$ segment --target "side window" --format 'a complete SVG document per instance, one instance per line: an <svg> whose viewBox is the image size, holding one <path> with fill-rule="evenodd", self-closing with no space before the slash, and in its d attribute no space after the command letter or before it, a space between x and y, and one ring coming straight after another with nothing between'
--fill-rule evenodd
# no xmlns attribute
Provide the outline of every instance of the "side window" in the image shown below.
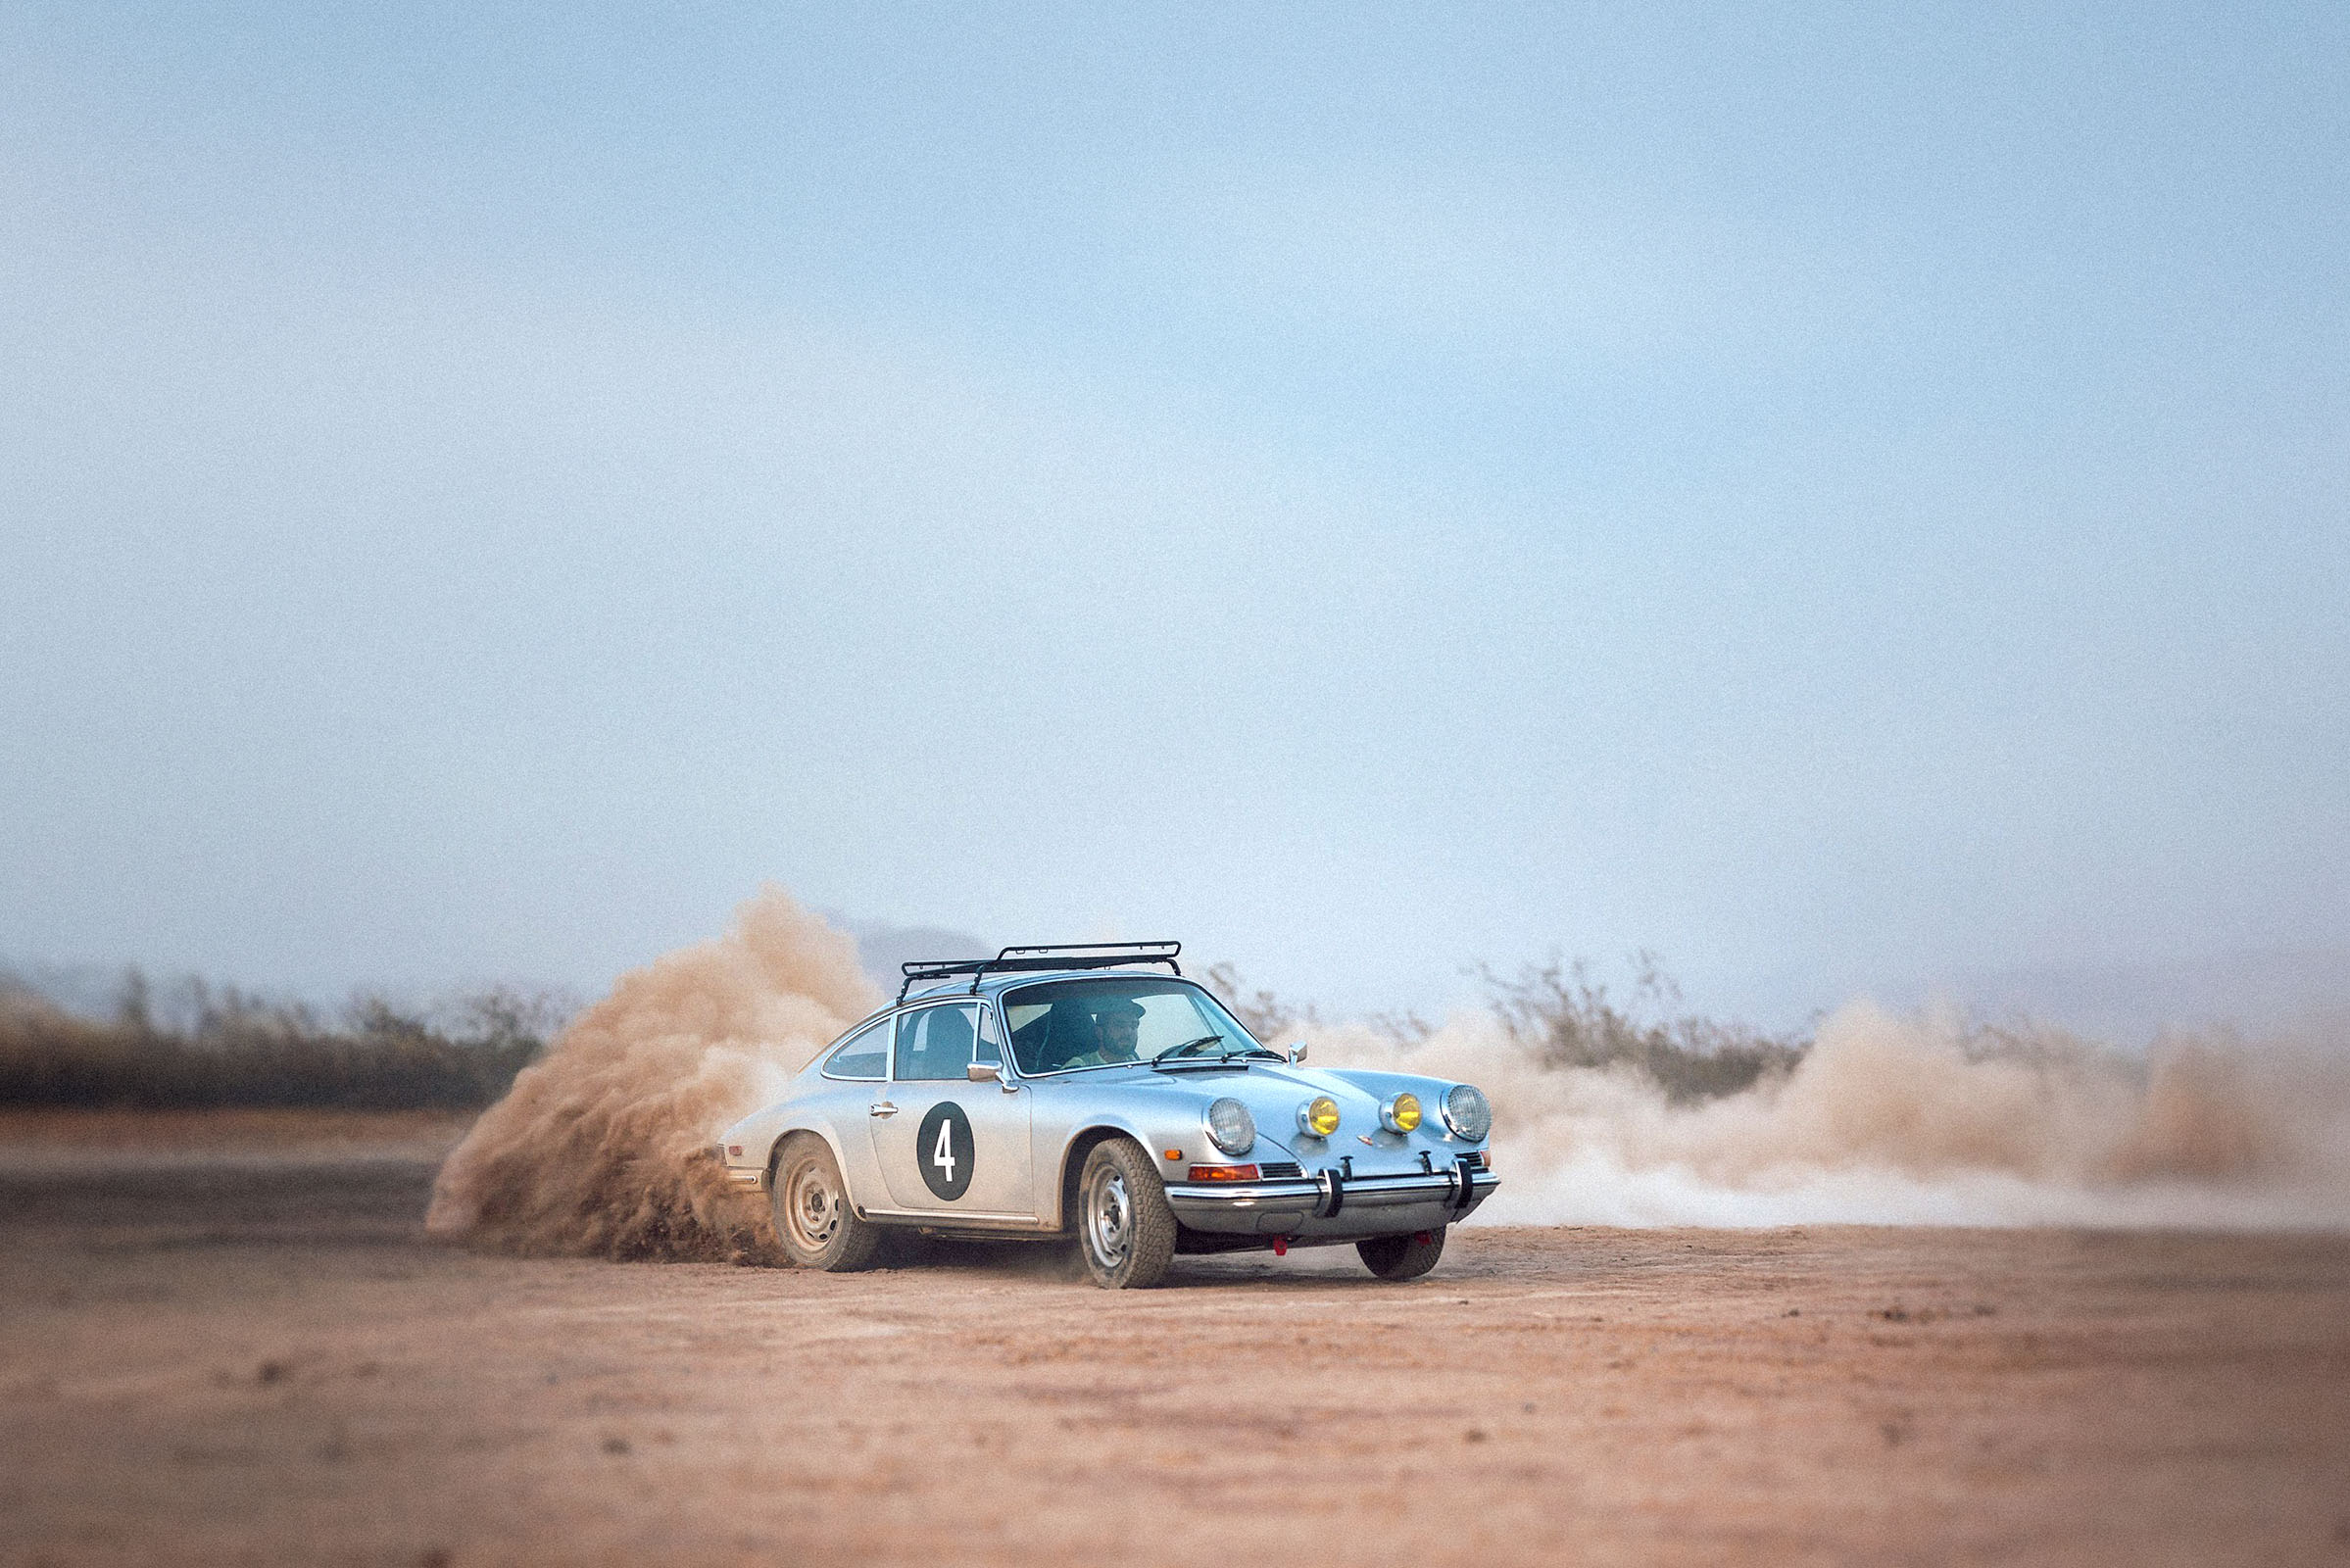
<svg viewBox="0 0 2350 1568"><path fill-rule="evenodd" d="M887 1023L878 1023L860 1031L836 1049L821 1070L826 1077L857 1080L880 1080L886 1076L889 1035Z"/></svg>
<svg viewBox="0 0 2350 1568"><path fill-rule="evenodd" d="M1004 1061L1003 1042L995 1008L984 1004L980 1011L979 1037L973 1059L979 1062L1000 1064Z"/></svg>
<svg viewBox="0 0 2350 1568"><path fill-rule="evenodd" d="M899 1081L964 1080L968 1063L973 1060L977 1008L969 1004L927 1008L900 1016L895 1077Z"/></svg>

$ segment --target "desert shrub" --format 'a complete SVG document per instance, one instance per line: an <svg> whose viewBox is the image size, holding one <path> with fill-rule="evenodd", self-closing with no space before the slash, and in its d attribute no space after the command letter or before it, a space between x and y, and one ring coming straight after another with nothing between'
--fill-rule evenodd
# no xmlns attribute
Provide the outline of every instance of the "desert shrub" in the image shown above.
<svg viewBox="0 0 2350 1568"><path fill-rule="evenodd" d="M1624 1006L1611 1000L1606 985L1592 981L1589 960L1563 961L1556 956L1505 978L1480 965L1491 1004L1511 1036L1547 1067L1629 1070L1652 1080L1672 1102L1687 1104L1738 1093L1766 1078L1789 1073L1811 1044L1806 1035L1770 1035L1750 1027L1690 1014L1670 1015L1683 1001L1677 984L1662 972L1654 954L1636 954L1634 1002Z"/></svg>
<svg viewBox="0 0 2350 1568"><path fill-rule="evenodd" d="M131 971L111 1018L88 1018L58 1006L27 987L0 978L0 1104L166 1107L282 1106L388 1109L476 1108L498 1099L563 1021L563 1006L553 999L496 990L427 1012L406 1010L375 995L356 999L339 1022L327 1023L303 1004L268 1003L228 988L217 993L194 981L185 986L172 1022L158 1024L154 995L143 976Z"/></svg>
<svg viewBox="0 0 2350 1568"><path fill-rule="evenodd" d="M1320 1018L1311 1004L1299 1006L1286 1004L1268 989L1249 987L1230 961L1212 964L1200 978L1257 1041L1271 1043L1299 1025L1318 1025Z"/></svg>

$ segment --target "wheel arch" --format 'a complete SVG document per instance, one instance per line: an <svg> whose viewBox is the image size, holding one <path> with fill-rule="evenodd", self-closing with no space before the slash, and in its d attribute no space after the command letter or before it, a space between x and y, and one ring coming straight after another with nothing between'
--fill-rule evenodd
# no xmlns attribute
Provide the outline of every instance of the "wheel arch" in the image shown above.
<svg viewBox="0 0 2350 1568"><path fill-rule="evenodd" d="M835 1163L854 1208L861 1210L863 1206L852 1184L851 1164L834 1129L818 1117L789 1117L778 1124L772 1133L764 1163L765 1190L774 1192L777 1171L782 1150L793 1137L805 1134L815 1136L824 1143Z"/></svg>
<svg viewBox="0 0 2350 1568"><path fill-rule="evenodd" d="M1076 1189L1088 1156L1097 1146L1112 1138L1125 1138L1142 1149L1150 1168L1155 1169L1157 1164L1150 1140L1139 1130L1119 1117L1095 1120L1074 1131L1063 1145L1053 1190L1053 1210L1049 1228L1070 1233L1076 1202Z"/></svg>

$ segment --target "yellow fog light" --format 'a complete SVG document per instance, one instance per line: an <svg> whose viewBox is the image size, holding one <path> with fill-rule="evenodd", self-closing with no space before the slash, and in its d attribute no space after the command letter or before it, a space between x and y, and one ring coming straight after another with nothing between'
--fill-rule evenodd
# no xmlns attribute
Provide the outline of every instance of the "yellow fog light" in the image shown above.
<svg viewBox="0 0 2350 1568"><path fill-rule="evenodd" d="M1297 1113L1297 1123L1301 1132L1313 1136L1327 1138L1337 1130L1340 1124L1340 1112L1336 1102L1328 1096L1314 1098L1300 1106Z"/></svg>
<svg viewBox="0 0 2350 1568"><path fill-rule="evenodd" d="M1391 1130L1400 1133L1409 1133L1420 1125L1422 1118L1421 1104L1415 1095L1407 1093L1399 1093L1391 1097L1382 1103L1380 1114L1382 1123Z"/></svg>

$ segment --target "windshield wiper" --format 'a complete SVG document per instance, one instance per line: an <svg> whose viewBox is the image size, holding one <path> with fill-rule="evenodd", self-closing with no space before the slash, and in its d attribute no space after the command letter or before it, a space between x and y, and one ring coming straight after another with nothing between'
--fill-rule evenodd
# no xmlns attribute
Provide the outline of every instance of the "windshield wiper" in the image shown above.
<svg viewBox="0 0 2350 1568"><path fill-rule="evenodd" d="M1226 1043L1228 1037L1217 1034L1211 1034L1186 1042L1163 1053L1153 1059L1153 1068L1164 1066L1186 1057L1201 1047ZM1250 1046L1224 1051L1215 1057L1215 1064L1221 1065L1243 1057L1259 1054L1276 1060L1287 1060L1280 1054L1258 1045Z"/></svg>
<svg viewBox="0 0 2350 1568"><path fill-rule="evenodd" d="M1187 1056L1193 1052L1203 1046L1221 1044L1225 1038L1219 1033L1213 1033L1188 1041L1164 1052L1153 1059L1155 1065Z"/></svg>

